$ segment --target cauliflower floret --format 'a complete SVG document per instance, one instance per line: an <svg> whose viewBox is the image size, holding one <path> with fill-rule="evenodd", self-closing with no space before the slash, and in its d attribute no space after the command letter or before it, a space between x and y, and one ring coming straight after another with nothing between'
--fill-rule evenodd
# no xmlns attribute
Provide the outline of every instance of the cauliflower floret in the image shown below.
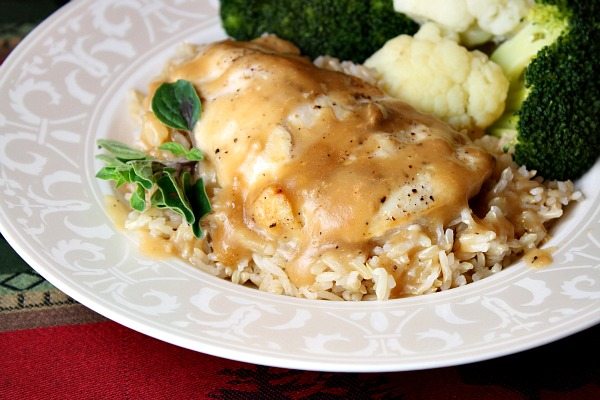
<svg viewBox="0 0 600 400"><path fill-rule="evenodd" d="M432 114L445 121L458 130L480 131L492 124L503 112L509 84L500 67L488 59L486 55L478 51L470 51L460 45L444 32L440 26L434 23L425 23L415 36L401 35L389 41L364 63L374 70L382 87L387 93L408 103L421 112Z"/></svg>
<svg viewBox="0 0 600 400"><path fill-rule="evenodd" d="M420 0L394 0L394 7L396 11L403 13L422 23L429 21L435 22L450 30L461 34L461 43L470 46L481 44L492 39L498 41L502 40L515 31L533 4L533 0L430 0L426 1Z"/></svg>

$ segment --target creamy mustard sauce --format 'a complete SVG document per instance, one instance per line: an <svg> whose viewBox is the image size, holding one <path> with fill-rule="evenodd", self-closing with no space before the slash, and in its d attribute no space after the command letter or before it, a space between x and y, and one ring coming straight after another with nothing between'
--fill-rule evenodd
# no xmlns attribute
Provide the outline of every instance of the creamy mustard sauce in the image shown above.
<svg viewBox="0 0 600 400"><path fill-rule="evenodd" d="M143 230L138 231L140 242L139 249L144 254L155 259L163 259L173 257L174 253L173 245L169 240L159 237L152 236L150 233ZM121 230L124 229L124 225L128 215L131 211L130 208L115 196L111 195L107 195L104 199L105 203L105 208L108 213L110 218L113 222L114 226Z"/></svg>
<svg viewBox="0 0 600 400"><path fill-rule="evenodd" d="M156 259L164 259L169 258L174 256L174 247L172 243L167 239L160 237L156 237L147 232L141 231L139 233L140 246L139 247L141 252L147 256Z"/></svg>
<svg viewBox="0 0 600 400"><path fill-rule="evenodd" d="M526 263L528 265L535 268L542 268L547 266L551 264L553 260L552 256L549 249L534 249L525 253L523 259Z"/></svg>
<svg viewBox="0 0 600 400"><path fill-rule="evenodd" d="M125 221L130 210L127 206L114 195L106 195L104 198L105 205L105 209L107 212L115 227L120 230L123 230Z"/></svg>
<svg viewBox="0 0 600 400"><path fill-rule="evenodd" d="M295 251L285 269L294 284L300 286L313 283L313 276L309 270L314 259L327 251L368 253L397 228L417 223L432 231L455 218L477 192L494 167L493 157L471 143L466 137L433 118L419 113L402 102L388 98L378 89L357 78L315 67L310 61L299 56L296 47L281 40L270 38L247 43L226 41L207 46L193 59L170 67L166 74L168 80L186 79L194 83L202 99L202 116L194 131L196 143L214 165L220 188L212 199L218 225L210 233L216 258L231 266L253 254L247 243L293 243Z"/></svg>

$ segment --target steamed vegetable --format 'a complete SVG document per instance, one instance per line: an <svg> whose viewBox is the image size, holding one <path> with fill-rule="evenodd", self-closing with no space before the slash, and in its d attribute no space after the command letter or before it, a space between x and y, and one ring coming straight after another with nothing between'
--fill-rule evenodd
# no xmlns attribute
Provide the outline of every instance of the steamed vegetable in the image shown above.
<svg viewBox="0 0 600 400"><path fill-rule="evenodd" d="M456 42L456 36L448 35L436 23L425 23L414 37L402 35L387 42L385 46L366 61L365 65L374 69L384 89L393 96L406 102L422 112L431 114L447 122L457 130L482 131L494 122L503 112L509 84L500 67L489 60L485 54L479 51L470 51Z"/></svg>
<svg viewBox="0 0 600 400"><path fill-rule="evenodd" d="M500 65L511 82L506 111L503 116L490 130L492 134L504 138L508 143L507 147L513 148L515 161L537 171L546 178L563 180L578 178L594 164L600 154L600 70L600 2L581 0L538 0L528 15L522 28L516 35L498 47L490 58Z"/></svg>
<svg viewBox="0 0 600 400"><path fill-rule="evenodd" d="M534 0L406 0L394 0L394 9L422 23L430 21L438 23L447 29L460 34L461 43L470 46L478 45L491 40L499 41L512 33L518 27Z"/></svg>
<svg viewBox="0 0 600 400"><path fill-rule="evenodd" d="M302 53L313 58L322 55L330 55L341 59L362 62L385 43L389 39L403 33L411 34L417 31L418 25L404 15L394 11L392 0L221 0L221 17L224 28L229 35L238 40L251 40L265 33L270 33L291 41L301 49Z"/></svg>

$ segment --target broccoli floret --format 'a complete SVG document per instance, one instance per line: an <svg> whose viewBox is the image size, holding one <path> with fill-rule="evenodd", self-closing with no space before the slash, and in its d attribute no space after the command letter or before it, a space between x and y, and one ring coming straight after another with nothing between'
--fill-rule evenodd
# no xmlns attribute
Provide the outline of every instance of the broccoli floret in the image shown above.
<svg viewBox="0 0 600 400"><path fill-rule="evenodd" d="M249 40L266 33L271 33L296 44L304 54L314 58L320 55L330 55L341 59L362 62L390 39L401 34L414 34L418 29L418 25L406 16L393 10L393 0L222 0L220 13L224 29L232 37L239 40Z"/></svg>
<svg viewBox="0 0 600 400"><path fill-rule="evenodd" d="M600 84L598 68L600 64L600 2L581 0L537 0L520 31L513 37L498 47L490 58L501 66L511 82L504 115L491 128L489 133L506 139L509 147L514 149L514 161L536 171L547 179L576 179L588 170L596 161L600 153Z"/></svg>

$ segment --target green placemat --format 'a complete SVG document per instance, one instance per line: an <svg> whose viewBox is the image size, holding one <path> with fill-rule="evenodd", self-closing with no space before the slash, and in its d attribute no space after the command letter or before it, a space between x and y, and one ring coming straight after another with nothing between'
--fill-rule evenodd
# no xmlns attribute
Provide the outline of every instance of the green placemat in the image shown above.
<svg viewBox="0 0 600 400"><path fill-rule="evenodd" d="M3 236L0 236L0 298L8 295L12 295L16 293L22 293L27 291L34 292L53 290L54 288L37 273L23 261L21 257L14 251L6 241ZM0 300L0 311L3 311L3 305Z"/></svg>
<svg viewBox="0 0 600 400"><path fill-rule="evenodd" d="M84 307L68 296L57 289L26 264L7 243L4 237L0 236L0 332L19 329L91 322L105 319L104 318Z"/></svg>

